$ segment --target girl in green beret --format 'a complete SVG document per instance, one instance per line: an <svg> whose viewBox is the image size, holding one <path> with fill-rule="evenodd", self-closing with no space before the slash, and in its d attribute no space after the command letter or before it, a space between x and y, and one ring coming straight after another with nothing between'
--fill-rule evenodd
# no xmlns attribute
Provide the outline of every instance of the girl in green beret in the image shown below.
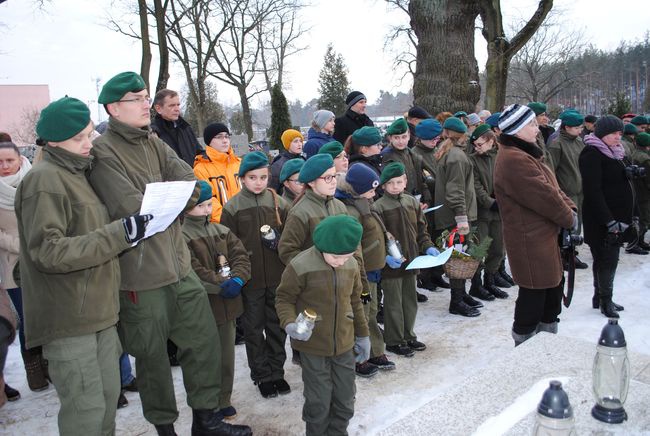
<svg viewBox="0 0 650 436"><path fill-rule="evenodd" d="M349 157L349 165L356 163L361 163L373 169L379 177L381 173L383 165L380 153L383 147L381 135L378 128L365 126L360 129L356 130L353 134L349 136L345 143L344 148Z"/></svg>

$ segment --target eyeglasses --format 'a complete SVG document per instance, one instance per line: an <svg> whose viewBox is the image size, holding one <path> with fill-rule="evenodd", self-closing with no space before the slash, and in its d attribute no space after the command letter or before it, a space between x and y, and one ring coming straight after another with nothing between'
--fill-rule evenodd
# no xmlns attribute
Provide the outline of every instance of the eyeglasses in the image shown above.
<svg viewBox="0 0 650 436"><path fill-rule="evenodd" d="M296 179L287 179L288 182L291 182L296 184L297 185L302 185L304 184L297 179L299 178L294 178Z"/></svg>
<svg viewBox="0 0 650 436"><path fill-rule="evenodd" d="M151 97L147 96L148 97L137 97L130 99L126 99L118 100L118 102L134 102L140 104L144 103L145 102L149 105L152 101Z"/></svg>
<svg viewBox="0 0 650 436"><path fill-rule="evenodd" d="M478 141L475 141L474 144L475 147L481 147L489 143L490 141L491 140L487 140L479 143Z"/></svg>
<svg viewBox="0 0 650 436"><path fill-rule="evenodd" d="M329 175L327 176L323 176L317 178L324 180L323 181L326 183L330 183L334 180L336 176L334 175Z"/></svg>

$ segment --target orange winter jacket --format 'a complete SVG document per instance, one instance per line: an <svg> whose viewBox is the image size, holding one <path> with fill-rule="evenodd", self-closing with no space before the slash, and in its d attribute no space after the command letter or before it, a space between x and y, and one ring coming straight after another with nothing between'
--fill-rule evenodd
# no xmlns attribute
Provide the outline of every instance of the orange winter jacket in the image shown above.
<svg viewBox="0 0 650 436"><path fill-rule="evenodd" d="M203 154L197 155L194 165L194 173L198 179L207 181L211 184L213 193L213 206L211 218L211 222L219 222L221 216L223 205L231 198L241 190L241 184L238 175L241 159L235 155L231 146L227 153L220 152L209 146L205 150L207 157Z"/></svg>

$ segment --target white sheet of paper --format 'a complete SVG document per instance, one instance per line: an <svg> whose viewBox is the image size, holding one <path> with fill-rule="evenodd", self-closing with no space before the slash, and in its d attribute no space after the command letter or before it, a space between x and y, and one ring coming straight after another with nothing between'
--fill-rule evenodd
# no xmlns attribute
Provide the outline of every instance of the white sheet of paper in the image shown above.
<svg viewBox="0 0 650 436"><path fill-rule="evenodd" d="M452 254L453 248L448 248L437 256L424 255L416 257L406 268L406 270L415 269L421 269L430 268L442 265L448 261Z"/></svg>
<svg viewBox="0 0 650 436"><path fill-rule="evenodd" d="M426 209L422 212L425 213L425 214L436 210L442 207L443 206L442 204L440 205L434 206Z"/></svg>
<svg viewBox="0 0 650 436"><path fill-rule="evenodd" d="M147 225L145 233L145 238L149 237L168 228L172 223L184 209L191 195L196 184L196 181L175 181L173 182L160 182L147 184L140 211L140 214L152 214L153 218Z"/></svg>

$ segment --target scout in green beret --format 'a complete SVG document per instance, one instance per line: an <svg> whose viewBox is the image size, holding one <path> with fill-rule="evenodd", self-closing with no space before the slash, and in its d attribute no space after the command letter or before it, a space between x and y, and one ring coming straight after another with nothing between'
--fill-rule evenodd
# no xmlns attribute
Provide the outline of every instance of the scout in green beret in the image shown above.
<svg viewBox="0 0 650 436"><path fill-rule="evenodd" d="M405 169L404 165L400 162L392 162L385 166L381 174L380 179L380 184L383 185L387 183L391 179L405 175Z"/></svg>
<svg viewBox="0 0 650 436"><path fill-rule="evenodd" d="M541 102L529 102L527 106L531 109L532 109L536 116L546 113L547 109L547 105Z"/></svg>
<svg viewBox="0 0 650 436"><path fill-rule="evenodd" d="M382 139L381 134L378 128L367 126L362 127L362 128L355 130L351 136L353 140L357 145L362 146L373 146L381 143Z"/></svg>
<svg viewBox="0 0 650 436"><path fill-rule="evenodd" d="M290 337L292 346L300 352L304 396L303 415L306 420L306 435L346 434L349 421L354 413L355 377L355 363L368 361L371 347L368 327L361 301L362 284L359 265L353 256L362 236L362 227L356 219L346 215L327 216L317 224L313 232L314 245L300 252L287 264L278 287L275 306L281 325ZM305 316L315 317L317 321L306 324L303 320Z"/></svg>
<svg viewBox="0 0 650 436"><path fill-rule="evenodd" d="M147 90L146 85L142 77L136 73L132 72L124 72L118 74L105 83L98 98L98 102L103 104L108 114L115 119L128 125L140 128L146 127L150 125L150 111L151 99Z"/></svg>
<svg viewBox="0 0 650 436"><path fill-rule="evenodd" d="M486 124L481 124L473 131L469 139L471 144L472 144L486 132L491 130L490 126Z"/></svg>
<svg viewBox="0 0 650 436"><path fill-rule="evenodd" d="M286 200L291 203L304 191L304 184L298 180L298 175L305 161L302 159L295 158L297 159L291 159L286 162L282 168L280 175L280 183L283 185L282 196Z"/></svg>
<svg viewBox="0 0 650 436"><path fill-rule="evenodd" d="M335 171L333 158L328 154L317 154L306 160L299 173L299 181L303 183L313 183L319 179L323 179L329 182L333 181L331 176L335 176ZM332 193L326 195L333 195L333 190Z"/></svg>
<svg viewBox="0 0 650 436"><path fill-rule="evenodd" d="M406 133L408 130L408 125L405 119L403 118L399 118L396 120L387 128L386 133L388 135L400 135Z"/></svg>
<svg viewBox="0 0 650 436"><path fill-rule="evenodd" d="M640 126L642 126L648 124L648 120L645 116L639 115L637 115L630 120L630 123L635 125L639 127Z"/></svg>
<svg viewBox="0 0 650 436"><path fill-rule="evenodd" d="M641 147L645 148L650 147L650 134L645 132L638 134L636 138L636 146Z"/></svg>
<svg viewBox="0 0 650 436"><path fill-rule="evenodd" d="M562 113L559 118L563 121L561 126L570 127L580 127L581 130L584 122L584 118L578 111L569 110Z"/></svg>
<svg viewBox="0 0 650 436"><path fill-rule="evenodd" d="M333 141L323 145L319 150L318 154L327 154L331 155L334 161L335 168L337 173L343 173L347 172L349 163L348 159L348 155L345 153L343 145L337 141Z"/></svg>

